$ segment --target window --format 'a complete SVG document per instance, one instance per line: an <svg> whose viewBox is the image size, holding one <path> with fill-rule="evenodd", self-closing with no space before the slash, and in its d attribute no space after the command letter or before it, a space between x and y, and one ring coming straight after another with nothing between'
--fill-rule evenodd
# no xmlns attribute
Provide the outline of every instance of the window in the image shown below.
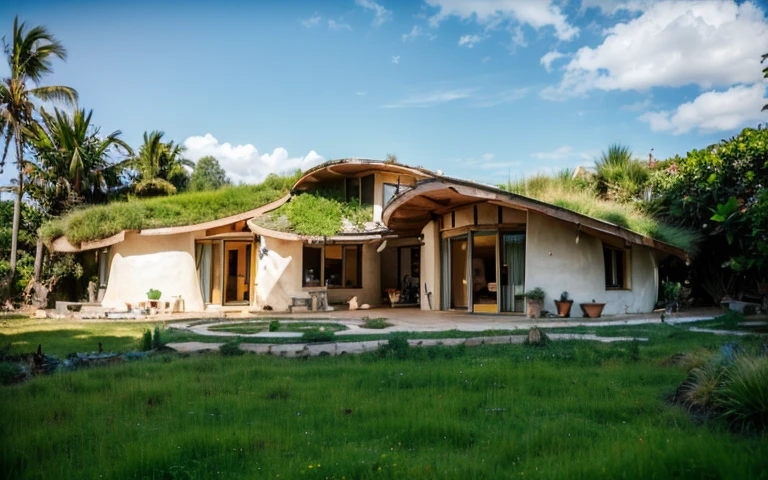
<svg viewBox="0 0 768 480"><path fill-rule="evenodd" d="M303 275L302 286L307 287L325 285L331 288L362 288L362 245L327 245L323 247L303 246ZM323 268L321 273L321 263Z"/></svg>
<svg viewBox="0 0 768 480"><path fill-rule="evenodd" d="M361 205L372 205L374 197L374 175L369 175L361 178L346 178L344 187L345 189L345 201L349 202L353 200L358 200Z"/></svg>
<svg viewBox="0 0 768 480"><path fill-rule="evenodd" d="M617 248L603 245L606 289L621 289L628 288L627 275L627 251L622 249Z"/></svg>
<svg viewBox="0 0 768 480"><path fill-rule="evenodd" d="M394 184L384 183L383 186L383 205L386 206L391 199L398 193L398 185Z"/></svg>
<svg viewBox="0 0 768 480"><path fill-rule="evenodd" d="M302 286L305 287L322 286L321 278L322 252L322 248L304 245L303 250L303 275Z"/></svg>
<svg viewBox="0 0 768 480"><path fill-rule="evenodd" d="M109 250L106 248L99 251L98 256L98 288L104 288L107 286L109 263Z"/></svg>

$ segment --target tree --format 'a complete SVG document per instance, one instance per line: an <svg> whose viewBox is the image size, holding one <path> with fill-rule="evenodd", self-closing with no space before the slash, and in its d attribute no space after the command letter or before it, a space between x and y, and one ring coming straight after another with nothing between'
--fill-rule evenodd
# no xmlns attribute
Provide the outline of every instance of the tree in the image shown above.
<svg viewBox="0 0 768 480"><path fill-rule="evenodd" d="M184 149L181 145L176 144L172 141L167 143L162 141L164 132L158 131L144 132L143 141L138 154L130 163L137 173L137 177L134 190L138 196L147 196L170 195L186 188L189 182L189 174L185 167L194 168L194 163L182 157Z"/></svg>
<svg viewBox="0 0 768 480"><path fill-rule="evenodd" d="M16 183L17 189L14 207L13 226L9 265L8 284L12 282L16 269L21 206L24 192L24 152L26 141L23 130L34 121L33 115L36 110L31 98L36 98L43 101L59 101L74 105L77 100L77 93L73 88L62 86L41 86L40 83L44 76L52 72L52 59L56 57L62 60L66 59L66 50L60 42L42 26L37 26L26 31L26 24L18 22L17 16L14 20L12 37L9 42L3 36L3 44L9 67L10 75L0 83L0 126L5 143L0 161L0 173L4 166L10 144L15 143L18 172Z"/></svg>
<svg viewBox="0 0 768 480"><path fill-rule="evenodd" d="M226 171L220 165L217 159L211 156L206 156L199 159L191 176L190 185L190 190L197 191L216 190L231 183L230 179L226 176Z"/></svg>
<svg viewBox="0 0 768 480"><path fill-rule="evenodd" d="M115 153L126 156L134 154L131 148L119 138L121 131L115 131L103 138L99 137L99 129L91 124L92 111L87 112L83 109L76 109L71 115L56 109L52 115L41 108L41 121L24 130L35 155L35 160L26 162L25 167L28 178L25 188L45 216L58 216L76 203L97 203L106 199L109 189L121 185L121 173L124 162L110 163L110 154Z"/></svg>

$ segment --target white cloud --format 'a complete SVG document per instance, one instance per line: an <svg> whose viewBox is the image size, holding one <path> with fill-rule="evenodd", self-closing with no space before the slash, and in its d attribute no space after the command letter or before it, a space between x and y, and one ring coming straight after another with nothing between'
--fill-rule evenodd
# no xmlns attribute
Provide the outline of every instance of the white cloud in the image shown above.
<svg viewBox="0 0 768 480"><path fill-rule="evenodd" d="M482 63L487 63L491 60L491 56L487 56L482 59Z"/></svg>
<svg viewBox="0 0 768 480"><path fill-rule="evenodd" d="M605 14L614 15L620 11L635 12L642 11L648 8L652 2L652 0L582 0L581 5L581 11L583 12L590 8L597 8Z"/></svg>
<svg viewBox="0 0 768 480"><path fill-rule="evenodd" d="M652 102L652 97L650 95L643 100L622 106L620 110L627 111L640 111L647 110L651 106Z"/></svg>
<svg viewBox="0 0 768 480"><path fill-rule="evenodd" d="M430 18L430 23L435 26L448 17L455 16L463 20L472 19L489 29L505 26L511 28L522 24L526 24L537 30L544 27L553 27L557 38L561 40L570 40L578 34L578 28L569 24L566 17L553 0L484 0L471 2L463 0L426 0L427 4L440 10Z"/></svg>
<svg viewBox="0 0 768 480"><path fill-rule="evenodd" d="M190 136L182 143L186 147L185 156L191 160L196 161L205 156L215 156L230 178L236 183L242 182L250 184L262 182L269 173L280 173L291 172L297 169L304 171L324 161L324 158L312 150L306 156L296 157L289 157L287 150L281 147L275 148L272 153L260 154L253 144L233 145L229 143L220 143L212 134L208 133L203 136Z"/></svg>
<svg viewBox="0 0 768 480"><path fill-rule="evenodd" d="M357 91L356 94L358 96L362 96L360 97L367 95L367 92L363 91Z"/></svg>
<svg viewBox="0 0 768 480"><path fill-rule="evenodd" d="M543 65L547 72L552 72L551 66L553 62L557 60L566 56L566 55L557 51L550 51L540 58L540 63Z"/></svg>
<svg viewBox="0 0 768 480"><path fill-rule="evenodd" d="M405 34L402 34L402 40L403 42L416 40L415 39L418 37L422 35L422 29L418 25L414 25L409 33Z"/></svg>
<svg viewBox="0 0 768 480"><path fill-rule="evenodd" d="M412 96L392 104L384 105L384 108L424 107L432 106L457 100L469 98L473 94L473 89L455 89L453 90L439 90L432 92Z"/></svg>
<svg viewBox="0 0 768 480"><path fill-rule="evenodd" d="M349 24L337 22L331 19L328 19L328 26L329 30L334 31L347 30L351 32L352 28Z"/></svg>
<svg viewBox="0 0 768 480"><path fill-rule="evenodd" d="M477 35L464 35L459 38L458 45L461 46L465 46L470 49L474 47L478 43L482 41L486 37Z"/></svg>
<svg viewBox="0 0 768 480"><path fill-rule="evenodd" d="M495 154L493 153L486 153L480 156L484 160L488 161L492 160L495 156Z"/></svg>
<svg viewBox="0 0 768 480"><path fill-rule="evenodd" d="M391 63L395 64L399 64L400 62L400 56L398 55L396 56L392 56L391 61Z"/></svg>
<svg viewBox="0 0 768 480"><path fill-rule="evenodd" d="M373 22L373 27L378 27L387 21L391 20L392 16L392 11L385 8L380 4L372 0L355 0L356 4L366 9L372 10L375 14Z"/></svg>
<svg viewBox="0 0 768 480"><path fill-rule="evenodd" d="M312 28L318 26L322 20L322 16L315 14L315 16L313 16L301 21L301 23L304 27L308 28Z"/></svg>
<svg viewBox="0 0 768 480"><path fill-rule="evenodd" d="M473 106L483 108L491 107L514 102L526 97L530 90L528 87L523 87L482 95L476 95L476 100L473 104Z"/></svg>
<svg viewBox="0 0 768 480"><path fill-rule="evenodd" d="M574 159L590 160L594 156L587 152L577 152L570 146L562 146L552 151L542 152L537 152L532 154L532 157L542 160L555 161Z"/></svg>
<svg viewBox="0 0 768 480"><path fill-rule="evenodd" d="M710 91L702 94L692 101L683 104L671 111L647 112L638 118L648 123L653 131L671 131L676 135L687 133L693 130L701 132L711 132L724 131L736 129L765 118L761 108L768 101L765 96L766 86L762 82L751 86L739 85L722 92Z"/></svg>
<svg viewBox="0 0 768 480"><path fill-rule="evenodd" d="M652 87L676 87L694 84L706 89L718 86L730 86L736 83L755 83L760 77L760 58L768 42L768 23L763 12L755 4L747 2L739 5L730 1L666 1L650 4L642 15L624 23L619 23L605 31L606 39L596 48L582 47L566 67L566 72L558 89L564 94L583 94L593 89L608 90L646 90Z"/></svg>

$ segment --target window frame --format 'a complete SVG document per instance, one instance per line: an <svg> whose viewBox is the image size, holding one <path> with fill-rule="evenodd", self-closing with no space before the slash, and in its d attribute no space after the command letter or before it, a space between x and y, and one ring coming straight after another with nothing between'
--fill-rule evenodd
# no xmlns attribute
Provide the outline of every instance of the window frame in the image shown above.
<svg viewBox="0 0 768 480"><path fill-rule="evenodd" d="M359 243L347 243L329 244L340 246L342 251L341 268L341 286L326 285L326 245L318 246L304 243L302 247L302 279L301 277L302 288L317 288L317 286L309 286L305 284L304 272L306 270L304 262L304 249L309 248L321 249L320 262L320 287L324 286L329 289L363 289L363 271L362 267L363 261L363 244ZM358 282L356 286L344 286L347 280L346 275L348 247L357 247L357 272Z"/></svg>
<svg viewBox="0 0 768 480"><path fill-rule="evenodd" d="M605 286L606 291L631 290L631 272L630 249L603 243L604 274ZM619 283L610 283L608 278L609 268L612 275ZM621 278L617 278L619 275L617 268L619 260L621 263ZM607 258L611 259L610 266L605 263ZM606 256L606 252L610 252L610 257Z"/></svg>

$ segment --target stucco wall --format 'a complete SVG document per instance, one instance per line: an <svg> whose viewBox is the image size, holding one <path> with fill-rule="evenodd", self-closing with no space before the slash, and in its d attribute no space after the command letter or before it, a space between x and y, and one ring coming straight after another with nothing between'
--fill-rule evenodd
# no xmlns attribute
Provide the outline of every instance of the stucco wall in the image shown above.
<svg viewBox="0 0 768 480"><path fill-rule="evenodd" d="M431 221L422 229L423 240L423 244L421 248L421 261L420 296L421 310L430 310L430 299L428 298L424 289L424 284L431 293L431 310L439 310L441 305L440 266L440 234L435 221Z"/></svg>
<svg viewBox="0 0 768 480"><path fill-rule="evenodd" d="M411 186L415 184L415 179L409 175L401 175L385 172L376 172L374 179L374 199L373 222L379 222L382 220L383 204L383 183L397 184L399 179L401 185Z"/></svg>
<svg viewBox="0 0 768 480"><path fill-rule="evenodd" d="M254 306L258 309L268 305L275 311L288 311L292 297L307 296L306 291L302 286L302 266L303 246L302 242L263 237L268 251L267 255L259 260L257 269ZM362 289L328 289L328 300L333 303L345 302L356 295L360 304L380 305L381 297L380 258L376 250L377 244L364 244L362 252Z"/></svg>
<svg viewBox="0 0 768 480"><path fill-rule="evenodd" d="M125 303L143 301L147 299L146 293L151 287L161 291L163 300L172 300L173 296L182 295L187 311L203 311L204 307L195 264L195 232L182 234L154 236L127 235L124 241L111 247L109 276L106 290L102 302L102 306L121 310L126 308Z"/></svg>
<svg viewBox="0 0 768 480"><path fill-rule="evenodd" d="M606 290L602 240L581 232L579 236L579 244L575 243L576 229L574 225L534 213L528 213L526 252L526 291L539 286L546 292L544 308L551 311L555 308L553 300L559 299L560 293L567 290L574 301L572 316L582 316L579 304L594 301L606 303L603 314L636 313L650 312L653 308L657 297L657 264L652 250L641 246L633 246L630 253L631 269L631 290Z"/></svg>

